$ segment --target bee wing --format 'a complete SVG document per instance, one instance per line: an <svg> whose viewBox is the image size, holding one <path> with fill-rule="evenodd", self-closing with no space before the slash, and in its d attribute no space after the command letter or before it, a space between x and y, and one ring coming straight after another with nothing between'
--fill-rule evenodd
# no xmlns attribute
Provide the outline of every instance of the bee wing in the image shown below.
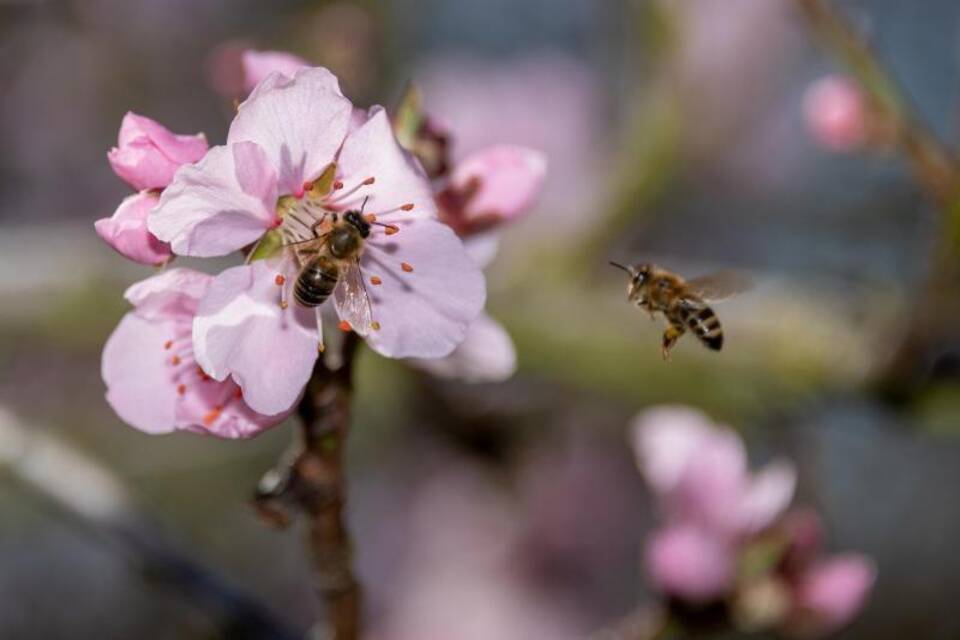
<svg viewBox="0 0 960 640"><path fill-rule="evenodd" d="M341 273L340 281L334 291L334 301L339 317L350 324L352 329L360 335L366 335L371 328L373 321L372 307L359 264L359 260L354 260Z"/></svg>
<svg viewBox="0 0 960 640"><path fill-rule="evenodd" d="M705 301L712 302L718 302L751 289L753 285L751 278L745 273L734 270L724 270L689 280L685 283L688 290Z"/></svg>

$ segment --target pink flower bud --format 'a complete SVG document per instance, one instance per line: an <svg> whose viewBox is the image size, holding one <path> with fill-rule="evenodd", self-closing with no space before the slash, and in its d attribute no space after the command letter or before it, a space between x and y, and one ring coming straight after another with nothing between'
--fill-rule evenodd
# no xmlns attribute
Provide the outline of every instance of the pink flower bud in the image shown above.
<svg viewBox="0 0 960 640"><path fill-rule="evenodd" d="M840 76L827 76L816 81L807 89L803 103L804 118L809 132L818 143L833 151L851 151L863 145L866 140L867 120L864 97L860 88L853 80Z"/></svg>
<svg viewBox="0 0 960 640"><path fill-rule="evenodd" d="M798 628L803 635L820 635L832 632L846 625L855 617L862 607L875 581L876 569L870 558L857 554L843 554L834 556L808 568L800 578L795 590L795 606L797 610Z"/></svg>
<svg viewBox="0 0 960 640"><path fill-rule="evenodd" d="M165 188L172 180L174 174L181 165L196 162L204 156L208 147L204 134L176 135L152 119L129 112L123 118L119 133L118 146L108 151L108 159L115 173L122 179L139 191Z"/></svg>
<svg viewBox="0 0 960 640"><path fill-rule="evenodd" d="M97 220L95 224L96 231L103 240L124 257L139 263L154 266L162 264L171 259L172 253L168 244L160 241L147 230L147 214L158 203L158 196L149 192L142 192L125 198L111 217Z"/></svg>
<svg viewBox="0 0 960 640"><path fill-rule="evenodd" d="M645 560L647 571L656 588L663 593L695 603L703 603L724 596L731 587L734 577L735 551L728 546L724 540L692 526L679 525L660 530L652 536L646 547Z"/></svg>

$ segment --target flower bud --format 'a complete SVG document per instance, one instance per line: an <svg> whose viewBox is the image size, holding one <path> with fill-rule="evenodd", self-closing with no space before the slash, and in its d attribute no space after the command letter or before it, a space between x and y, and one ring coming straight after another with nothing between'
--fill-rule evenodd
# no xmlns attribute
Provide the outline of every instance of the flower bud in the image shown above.
<svg viewBox="0 0 960 640"><path fill-rule="evenodd" d="M95 228L99 236L120 254L129 259L142 264L156 266L165 263L173 256L169 245L159 240L147 230L147 215L158 202L158 196L149 192L142 192L128 197L123 200L113 215L96 221Z"/></svg>
<svg viewBox="0 0 960 640"><path fill-rule="evenodd" d="M208 147L204 134L176 135L152 119L129 112L123 118L118 138L118 146L108 151L108 159L115 173L138 191L164 188L169 185L175 172L181 165L196 162L204 156Z"/></svg>

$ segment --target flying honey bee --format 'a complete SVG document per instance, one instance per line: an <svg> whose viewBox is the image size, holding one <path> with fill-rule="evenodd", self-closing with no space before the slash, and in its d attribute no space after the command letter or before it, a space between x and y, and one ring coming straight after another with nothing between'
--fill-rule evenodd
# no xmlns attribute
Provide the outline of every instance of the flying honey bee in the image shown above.
<svg viewBox="0 0 960 640"><path fill-rule="evenodd" d="M360 258L363 252L365 240L370 235L371 223L363 217L362 210L348 210L344 213L330 212L329 219L321 222L328 227L324 232L318 233L312 238L287 244L296 254L300 267L293 289L293 296L296 303L304 308L317 308L332 295L336 295L342 318L347 319L353 329L364 332L369 328L378 329L379 325L372 319L372 310L360 266Z"/></svg>
<svg viewBox="0 0 960 640"><path fill-rule="evenodd" d="M653 320L657 311L663 313L668 325L662 340L662 353L665 360L669 358L670 352L680 337L689 330L709 349L719 351L723 345L724 337L721 324L715 313L707 303L721 301L750 288L751 284L743 274L732 271L723 271L689 280L665 269L649 263L627 266L611 261L611 265L628 273L630 277L627 287L628 300L647 310Z"/></svg>

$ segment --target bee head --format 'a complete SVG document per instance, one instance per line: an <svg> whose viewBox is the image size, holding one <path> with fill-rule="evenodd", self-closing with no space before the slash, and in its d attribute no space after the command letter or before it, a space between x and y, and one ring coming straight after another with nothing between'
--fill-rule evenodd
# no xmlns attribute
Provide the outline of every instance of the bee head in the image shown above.
<svg viewBox="0 0 960 640"><path fill-rule="evenodd" d="M363 238L368 238L370 231L370 223L365 220L359 211L351 210L344 213L344 221L354 226Z"/></svg>
<svg viewBox="0 0 960 640"><path fill-rule="evenodd" d="M624 265L616 262L610 261L611 265L624 271L630 275L632 286L638 286L644 283L649 276L654 265L648 263L644 263L639 265Z"/></svg>

